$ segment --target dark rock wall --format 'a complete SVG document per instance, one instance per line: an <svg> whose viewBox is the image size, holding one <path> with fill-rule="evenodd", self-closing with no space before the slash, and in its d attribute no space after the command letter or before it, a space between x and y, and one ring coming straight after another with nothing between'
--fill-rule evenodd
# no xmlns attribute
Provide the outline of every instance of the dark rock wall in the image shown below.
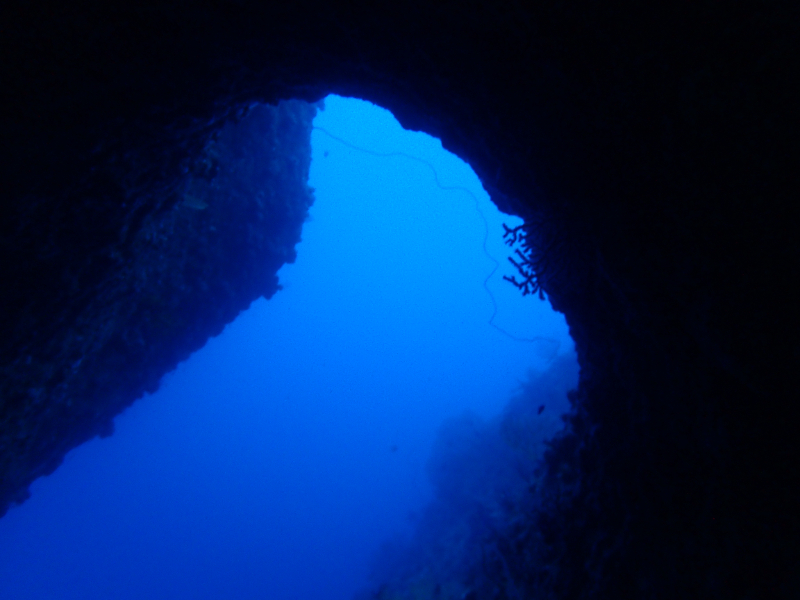
<svg viewBox="0 0 800 600"><path fill-rule="evenodd" d="M42 220L30 216L3 240L20 245L7 251L14 259L4 264L10 284L3 289L4 317L0 420L0 513L14 500L24 500L30 481L57 468L66 451L96 435L111 435L114 416L145 392L155 392L162 375L203 345L257 297L271 297L279 288L276 272L286 261L291 263L312 196L307 184L310 161L310 131L316 108L302 101L287 101L274 108L259 104L193 139L204 144L171 169L157 163L164 150L153 153L146 148L122 159L123 165L101 163L98 167L106 181L102 194L92 183L62 199L50 196L27 199L38 214L54 211Z"/></svg>
<svg viewBox="0 0 800 600"><path fill-rule="evenodd" d="M559 597L792 597L800 594L796 568L800 533L795 375L800 367L796 305L798 194L797 90L798 16L794 3L694 3L400 2L380 8L353 2L309 3L213 2L103 3L86 0L54 8L38 2L7 2L2 15L3 247L3 365L19 362L26 336L48 342L72 327L78 316L69 312L43 330L37 321L68 293L96 302L97 276L92 257L125 232L124 223L151 215L155 206L113 201L119 181L144 170L169 183L227 115L252 102L294 97L314 101L331 92L367 98L392 110L406 127L428 131L471 164L500 208L525 216L535 233L534 255L542 262L541 282L556 308L565 313L578 346L582 372L571 429L549 454L551 485L560 492L541 522L552 552L541 581Z"/></svg>

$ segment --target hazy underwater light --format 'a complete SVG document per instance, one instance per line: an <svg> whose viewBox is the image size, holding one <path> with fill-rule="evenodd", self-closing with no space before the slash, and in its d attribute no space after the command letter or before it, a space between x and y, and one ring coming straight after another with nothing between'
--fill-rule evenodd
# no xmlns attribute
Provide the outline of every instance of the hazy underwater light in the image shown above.
<svg viewBox="0 0 800 600"><path fill-rule="evenodd" d="M362 101L330 96L315 122L310 183L317 193L295 262L279 273L283 288L271 301L260 300L163 381L160 391L139 401L116 420L116 434L75 449L53 475L36 481L29 501L0 518L0 598L31 599L348 599L366 584L372 559L384 540L410 535L421 510L434 493L426 468L441 423L469 412L479 419L497 415L532 370L544 370L557 354L570 355L573 347L563 318L536 297L524 297L501 277L510 272L501 224L517 225L521 220L498 213L469 167L428 135L404 131L389 112Z"/></svg>

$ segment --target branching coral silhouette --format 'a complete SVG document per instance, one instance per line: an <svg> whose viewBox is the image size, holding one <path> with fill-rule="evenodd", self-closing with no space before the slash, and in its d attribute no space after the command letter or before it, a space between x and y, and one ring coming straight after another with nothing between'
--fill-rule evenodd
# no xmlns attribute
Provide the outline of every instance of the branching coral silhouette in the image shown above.
<svg viewBox="0 0 800 600"><path fill-rule="evenodd" d="M542 261L534 261L532 248L528 240L529 232L524 224L511 228L504 223L504 229L503 238L508 246L518 246L513 253L518 257L511 256L507 258L516 268L521 279L517 281L517 275L510 276L504 275L503 279L510 282L521 291L523 296L538 293L540 299L545 300L544 292L540 284L537 274L541 272L543 266Z"/></svg>

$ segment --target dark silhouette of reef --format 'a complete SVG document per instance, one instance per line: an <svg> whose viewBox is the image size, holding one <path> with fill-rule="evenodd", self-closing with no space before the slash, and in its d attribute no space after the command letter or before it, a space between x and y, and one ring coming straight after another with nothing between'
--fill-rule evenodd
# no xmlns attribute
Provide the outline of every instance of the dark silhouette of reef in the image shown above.
<svg viewBox="0 0 800 600"><path fill-rule="evenodd" d="M577 384L578 372L576 357L571 354L556 358L545 373L532 373L498 418L483 420L469 412L445 423L440 429L428 466L428 474L434 489L434 500L422 511L411 539L386 543L374 559L372 588L361 593L357 598L383 600L412 600L424 598L487 600L502 597L510 600L546 596L543 568L547 548L542 538L538 516L546 513L553 487L548 485L544 494L542 458L550 440L563 429L562 415L569 409L568 392ZM544 415L542 406L550 410Z"/></svg>
<svg viewBox="0 0 800 600"><path fill-rule="evenodd" d="M116 273L134 306L147 308L154 323L174 313L161 306L169 294L143 295L136 287L136 234L161 215L162 199L193 168L199 180L214 173L201 166L209 135L251 104L294 98L315 102L330 92L366 98L391 110L405 127L427 131L473 166L500 209L524 216L532 233L527 260L545 266L535 281L568 320L582 366L573 417L548 456L548 484L554 491L538 526L548 549L541 560L546 593L562 598L799 598L800 458L796 411L800 351L797 313L798 223L798 19L796 3L628 2L399 2L387 4L229 1L116 3L87 0L64 4L11 0L0 7L2 95L2 293L0 442L2 446L2 506L22 497L29 481L53 468L68 449L98 431L127 400L106 395L101 373L65 396L57 391L82 355L62 342L112 326L119 343L102 360L117 361L122 380L138 381L129 396L154 386L159 376L257 296L272 293L271 283L221 270L202 272L184 314L194 342L160 355L143 335L136 361L123 359L138 334L102 311L109 274ZM264 263L247 236L229 234L224 239L245 254L236 266L254 274ZM187 204L214 206L188 189ZM165 269L164 276L184 278L183 265Z"/></svg>

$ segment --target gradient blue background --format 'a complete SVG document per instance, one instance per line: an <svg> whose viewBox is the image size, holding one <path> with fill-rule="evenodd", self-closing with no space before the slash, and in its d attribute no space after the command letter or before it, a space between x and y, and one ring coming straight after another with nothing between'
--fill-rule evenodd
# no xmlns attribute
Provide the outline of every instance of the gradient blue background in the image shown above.
<svg viewBox="0 0 800 600"><path fill-rule="evenodd" d="M493 323L517 337L545 336L559 341L561 354L573 348L563 319L537 298L523 297L501 277L510 272L500 224L521 222L498 212L467 165L427 135L404 131L388 112L361 101L330 97L316 120L310 181L317 198L299 245L297 262L279 272L284 289L269 301L260 300L164 380L158 393L143 399L116 419L116 434L73 450L56 473L33 484L31 499L0 519L0 599L203 599L346 600L365 583L371 557L384 539L408 533L431 492L424 467L441 421L469 410L484 417L497 414L531 368L543 369L552 355L552 343L515 341L490 325L494 305L482 282L496 265L482 248L488 225L487 251L502 265L488 283L499 309ZM328 133L375 154L360 151L331 137Z"/></svg>

